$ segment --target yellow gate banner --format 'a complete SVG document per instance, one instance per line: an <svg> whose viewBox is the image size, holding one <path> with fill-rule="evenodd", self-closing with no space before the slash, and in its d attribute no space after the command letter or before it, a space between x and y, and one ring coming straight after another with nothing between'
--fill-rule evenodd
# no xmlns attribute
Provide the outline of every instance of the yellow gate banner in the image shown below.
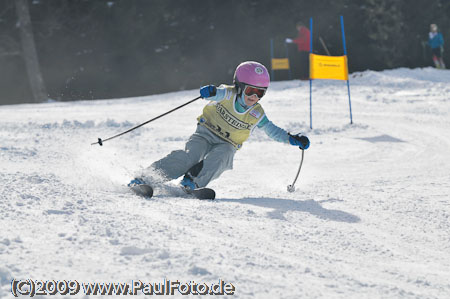
<svg viewBox="0 0 450 299"><path fill-rule="evenodd" d="M287 58L272 58L272 70L288 70L289 68L289 59Z"/></svg>
<svg viewBox="0 0 450 299"><path fill-rule="evenodd" d="M325 79L344 80L348 80L348 75L347 56L330 56L318 55L310 53L310 79Z"/></svg>

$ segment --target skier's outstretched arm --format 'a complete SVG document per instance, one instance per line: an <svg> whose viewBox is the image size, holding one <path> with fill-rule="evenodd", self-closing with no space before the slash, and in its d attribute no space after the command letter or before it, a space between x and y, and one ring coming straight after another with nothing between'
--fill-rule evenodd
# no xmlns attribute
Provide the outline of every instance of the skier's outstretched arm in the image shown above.
<svg viewBox="0 0 450 299"><path fill-rule="evenodd" d="M299 146L302 149L307 149L310 144L308 137L300 133L292 135L283 129L279 127L274 124L265 116L258 126L261 129L272 139L276 141L284 143L288 143L295 146Z"/></svg>

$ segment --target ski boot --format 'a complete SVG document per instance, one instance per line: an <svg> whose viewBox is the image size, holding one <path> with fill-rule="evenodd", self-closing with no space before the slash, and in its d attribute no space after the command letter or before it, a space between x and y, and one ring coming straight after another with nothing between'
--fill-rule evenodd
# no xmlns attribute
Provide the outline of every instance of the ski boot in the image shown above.
<svg viewBox="0 0 450 299"><path fill-rule="evenodd" d="M127 184L128 187L132 187L134 186L146 184L143 179L139 178L134 178L134 179L130 181L131 182Z"/></svg>
<svg viewBox="0 0 450 299"><path fill-rule="evenodd" d="M193 181L192 176L188 173L186 173L180 183L183 190L184 191L189 194L194 190L198 188L197 184Z"/></svg>

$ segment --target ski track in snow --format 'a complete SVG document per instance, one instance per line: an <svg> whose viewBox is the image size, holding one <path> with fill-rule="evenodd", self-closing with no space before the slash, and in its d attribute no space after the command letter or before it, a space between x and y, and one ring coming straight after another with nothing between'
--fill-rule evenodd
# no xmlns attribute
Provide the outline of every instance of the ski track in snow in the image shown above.
<svg viewBox="0 0 450 299"><path fill-rule="evenodd" d="M262 104L270 120L291 132L304 132L312 139L294 193L287 193L286 186L292 183L299 165L301 152L294 147L271 141L264 133L256 131L235 157L234 168L209 185L217 191L217 201L201 201L185 197L172 197L177 180L163 190L156 189L154 198L148 201L131 194L125 185L135 174L172 150L181 148L195 129L196 119L205 103L201 100L100 147L91 143L121 132L171 109L197 96L197 90L128 99L0 106L0 298L11 298L10 279L75 280L82 282L130 282L134 280L163 283L164 279L213 283L221 279L235 285L235 298L450 298L450 71L425 68L353 73L350 79L354 125L349 124L347 89L345 82L324 80L313 82L313 129L309 130L309 81L273 82Z"/></svg>

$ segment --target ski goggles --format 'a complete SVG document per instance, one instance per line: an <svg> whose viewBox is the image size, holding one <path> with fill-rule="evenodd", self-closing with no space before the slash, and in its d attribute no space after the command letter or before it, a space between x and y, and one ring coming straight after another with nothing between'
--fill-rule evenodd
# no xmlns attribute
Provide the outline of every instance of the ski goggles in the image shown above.
<svg viewBox="0 0 450 299"><path fill-rule="evenodd" d="M249 96L255 95L260 99L265 95L267 88L256 87L248 85L245 85L244 92L245 95L251 97Z"/></svg>

